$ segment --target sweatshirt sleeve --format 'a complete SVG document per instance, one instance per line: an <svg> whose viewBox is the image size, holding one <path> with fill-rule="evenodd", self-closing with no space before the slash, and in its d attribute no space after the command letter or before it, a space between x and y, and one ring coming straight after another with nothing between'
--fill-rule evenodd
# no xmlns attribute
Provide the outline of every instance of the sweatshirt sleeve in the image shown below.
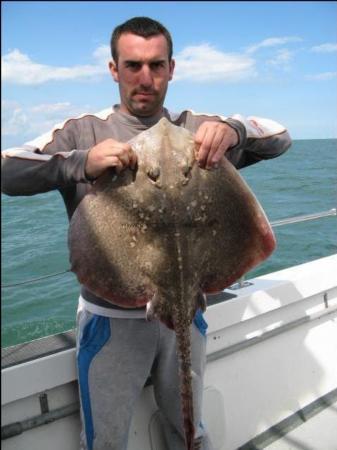
<svg viewBox="0 0 337 450"><path fill-rule="evenodd" d="M239 143L228 151L226 155L229 160L233 163L235 167L239 169L263 160L274 158L280 156L290 147L292 142L289 134L285 127L273 120L252 116L246 118L237 114L223 120L237 131L239 138Z"/></svg>
<svg viewBox="0 0 337 450"><path fill-rule="evenodd" d="M52 131L43 135L32 141L28 142L21 147L8 149L1 152L2 192L8 195L31 195L45 192L57 189L63 189L80 182L89 182L85 175L85 166L89 149L79 150L77 144L81 124L79 120L72 119L60 125L55 127Z"/></svg>

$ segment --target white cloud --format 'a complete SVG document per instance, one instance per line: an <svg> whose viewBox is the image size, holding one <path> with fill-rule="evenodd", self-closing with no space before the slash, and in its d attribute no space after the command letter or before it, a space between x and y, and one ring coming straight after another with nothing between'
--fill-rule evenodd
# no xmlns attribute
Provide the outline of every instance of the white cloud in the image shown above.
<svg viewBox="0 0 337 450"><path fill-rule="evenodd" d="M312 53L313 52L320 53L329 53L336 52L337 50L337 44L333 43L323 43L325 44L318 45L311 48Z"/></svg>
<svg viewBox="0 0 337 450"><path fill-rule="evenodd" d="M287 36L283 37L276 37L268 38L262 41L247 48L246 51L249 54L255 53L258 49L264 48L273 47L287 44L291 42L301 42L302 38L294 36Z"/></svg>
<svg viewBox="0 0 337 450"><path fill-rule="evenodd" d="M2 81L7 82L25 85L37 85L52 81L58 81L84 79L90 79L108 73L108 69L102 62L102 50L99 46L94 55L98 63L91 65L80 65L69 67L59 67L41 64L32 61L29 56L20 52L17 48L2 57Z"/></svg>
<svg viewBox="0 0 337 450"><path fill-rule="evenodd" d="M208 44L200 44L202 45L190 46L185 48L175 56L176 66L174 80L209 81L219 80L228 81L234 81L247 78L252 76L254 72L253 68L255 63L253 59L244 55L225 53L219 51ZM93 55L96 60L106 65L111 58L110 47L106 45L102 45L96 49Z"/></svg>
<svg viewBox="0 0 337 450"><path fill-rule="evenodd" d="M41 64L34 61L27 55L16 49L4 55L2 59L2 80L9 83L25 85L38 85L52 81L81 80L95 79L100 75L108 74L107 62L111 59L109 46L101 45L93 53L94 64L89 65L79 65L68 67L60 67ZM220 52L208 44L186 47L175 57L177 64L174 80L211 81L218 80L225 81L236 81L246 79L252 77L255 73L254 66L255 62L251 57L244 55Z"/></svg>
<svg viewBox="0 0 337 450"><path fill-rule="evenodd" d="M230 82L249 80L257 76L257 62L254 53L263 48L272 48L292 42L302 41L300 37L292 36L272 37L250 46L245 53L229 53L220 51L208 43L185 47L175 56L176 66L174 81L184 80L188 81L209 82L217 81ZM61 67L38 63L29 56L16 49L9 52L2 57L2 78L4 82L28 86L32 86L54 81L98 80L101 76L108 75L108 62L111 58L110 53L110 47L106 45L99 45L92 54L93 63L86 65L76 65L68 67ZM273 55L269 55L268 65L287 69L293 53L286 49L281 49Z"/></svg>
<svg viewBox="0 0 337 450"><path fill-rule="evenodd" d="M282 49L277 51L276 55L272 58L266 61L268 65L269 64L275 67L280 67L285 70L289 69L289 64L293 58L293 52L292 52L287 49Z"/></svg>
<svg viewBox="0 0 337 450"><path fill-rule="evenodd" d="M50 112L54 113L55 112L61 111L69 107L71 103L67 102L59 102L61 103L51 104L41 104L33 107L30 109L34 112L41 112L41 111L49 113Z"/></svg>
<svg viewBox="0 0 337 450"><path fill-rule="evenodd" d="M309 75L308 74L307 79L317 81L322 81L331 80L337 77L337 72L324 72L319 74Z"/></svg>
<svg viewBox="0 0 337 450"><path fill-rule="evenodd" d="M96 61L101 65L105 67L108 67L108 62L112 59L111 56L110 47L106 45L101 45L93 52L93 56Z"/></svg>
<svg viewBox="0 0 337 450"><path fill-rule="evenodd" d="M87 105L84 109L73 105L68 102L57 103L53 104L41 104L29 107L25 107L14 101L2 100L2 135L8 137L18 136L23 143L24 141L38 136L52 129L57 124L65 120L70 117L76 117L91 110Z"/></svg>
<svg viewBox="0 0 337 450"><path fill-rule="evenodd" d="M15 135L27 126L28 119L27 115L22 108L18 102L12 101L2 100L1 114L2 130L2 135L6 136Z"/></svg>
<svg viewBox="0 0 337 450"><path fill-rule="evenodd" d="M230 82L248 79L256 75L255 68L255 62L252 58L245 55L230 53L225 53L218 50L208 44L202 44L197 46L189 46L185 48L175 57L176 65L174 80L207 81L219 81Z"/></svg>

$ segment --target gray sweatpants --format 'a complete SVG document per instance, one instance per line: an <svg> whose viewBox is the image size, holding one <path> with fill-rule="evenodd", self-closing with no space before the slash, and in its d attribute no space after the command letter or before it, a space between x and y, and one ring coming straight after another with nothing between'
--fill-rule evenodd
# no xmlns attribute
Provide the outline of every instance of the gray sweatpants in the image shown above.
<svg viewBox="0 0 337 450"><path fill-rule="evenodd" d="M126 450L130 425L135 404L139 397L146 381L151 373L155 398L161 414L168 450L185 450L183 434L178 372L178 365L176 351L175 333L157 320L149 322L144 319L122 319L99 316L83 309L78 311L77 324L77 359L80 393L82 426L81 441L81 450ZM205 363L205 351L206 341L205 337L193 322L191 328L194 407L196 438L203 436L201 450L211 450L211 444L201 421L201 409Z"/></svg>

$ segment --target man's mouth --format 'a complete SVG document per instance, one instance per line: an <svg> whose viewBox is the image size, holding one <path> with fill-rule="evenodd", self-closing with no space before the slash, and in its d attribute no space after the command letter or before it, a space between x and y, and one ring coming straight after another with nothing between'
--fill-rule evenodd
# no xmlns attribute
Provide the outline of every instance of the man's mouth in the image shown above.
<svg viewBox="0 0 337 450"><path fill-rule="evenodd" d="M155 92L147 92L142 91L138 92L134 92L136 93L133 95L138 96L155 96Z"/></svg>
<svg viewBox="0 0 337 450"><path fill-rule="evenodd" d="M153 97L153 94L149 94L139 93L135 95L137 96L135 97L146 98Z"/></svg>

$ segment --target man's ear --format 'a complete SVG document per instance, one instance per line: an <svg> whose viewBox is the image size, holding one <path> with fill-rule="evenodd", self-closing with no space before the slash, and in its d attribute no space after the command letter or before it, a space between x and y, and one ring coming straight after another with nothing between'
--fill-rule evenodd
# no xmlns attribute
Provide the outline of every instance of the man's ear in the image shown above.
<svg viewBox="0 0 337 450"><path fill-rule="evenodd" d="M175 61L176 60L172 59L169 64L170 64L170 67L169 80L172 80L175 66Z"/></svg>
<svg viewBox="0 0 337 450"><path fill-rule="evenodd" d="M119 77L117 65L114 61L110 61L109 64L109 69L112 76L115 82L119 82Z"/></svg>

